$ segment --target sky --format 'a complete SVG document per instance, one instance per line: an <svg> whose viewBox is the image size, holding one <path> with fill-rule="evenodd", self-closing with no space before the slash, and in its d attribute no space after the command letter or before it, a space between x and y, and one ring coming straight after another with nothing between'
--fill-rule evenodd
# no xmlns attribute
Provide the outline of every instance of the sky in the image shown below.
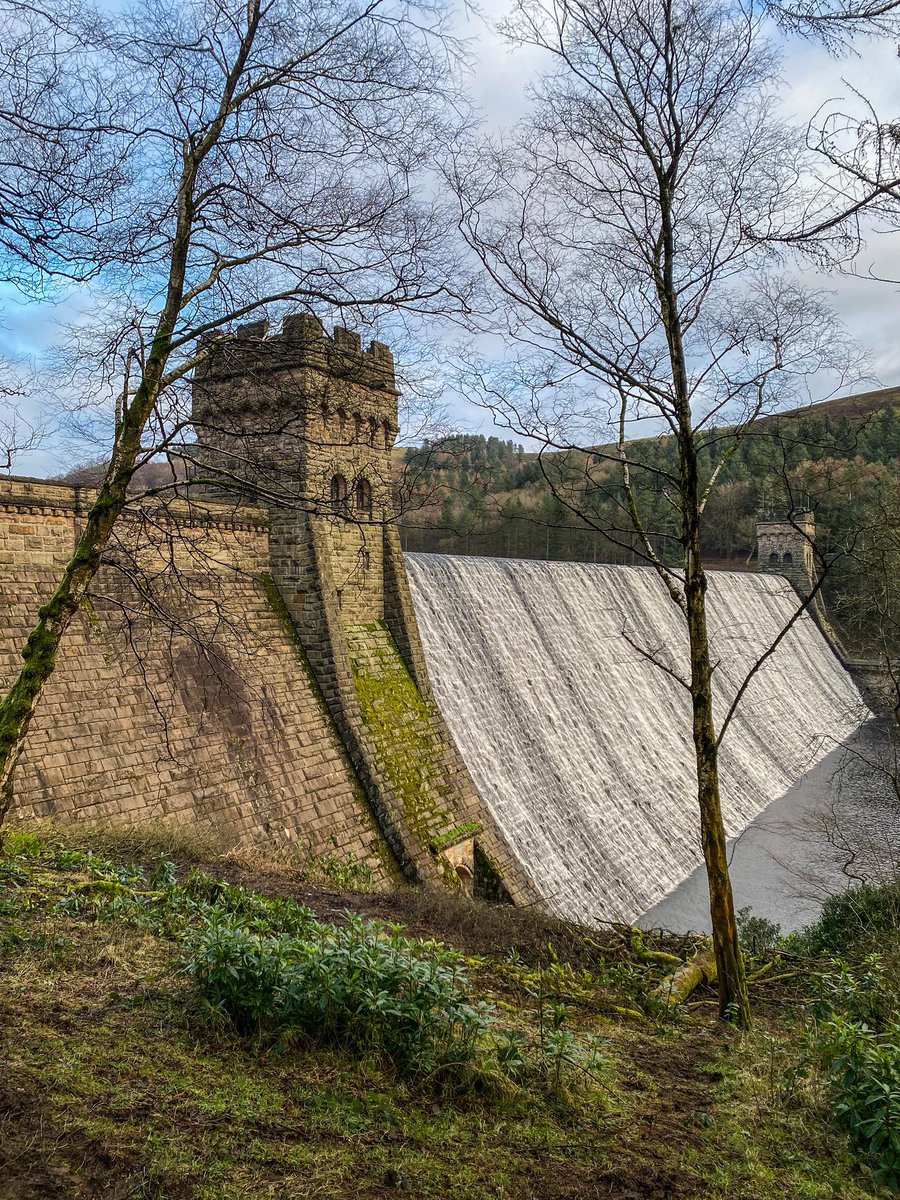
<svg viewBox="0 0 900 1200"><path fill-rule="evenodd" d="M793 269L811 286L825 290L854 340L868 355L873 376L867 387L900 385L900 234L873 230L868 231L866 248L854 266L856 275L825 273L800 260ZM854 103L854 90L866 96L882 119L900 115L900 47L890 39L861 39L854 52L837 58L808 41L794 38L782 40L784 86L782 91L784 116L804 127L820 107L832 101ZM500 129L524 113L523 91L528 79L542 68L539 51L510 51L495 27L509 8L502 0L486 0L480 16L472 14L466 22L467 33L477 41L477 64L473 81L474 94L489 127ZM829 398L832 383L823 380L821 393L810 397L814 400ZM898 283L887 283L867 277L870 271Z"/></svg>
<svg viewBox="0 0 900 1200"><path fill-rule="evenodd" d="M795 267L811 285L824 288L854 338L869 357L873 377L866 387L900 385L900 286L865 277L870 269L883 277L900 280L900 234L873 231L856 266L857 275L822 274L806 263ZM890 41L860 42L855 55L836 59L817 46L796 39L785 44L783 100L784 114L804 124L821 104L863 91L881 115L892 116L900 112L898 47ZM459 32L469 40L474 62L470 87L487 129L498 132L526 111L525 84L541 69L542 57L537 50L510 50L494 27L509 7L504 0L484 0L479 13L469 11L459 16ZM66 323L89 317L91 296L73 292L45 305L23 300L10 285L0 285L0 354L22 358L39 368L63 333ZM14 471L20 474L51 475L90 453L68 439L54 438L38 450L15 461ZM455 425L473 432L511 434L496 430L484 412L458 397L450 397L450 416ZM26 415L39 409L45 398L38 396L22 405ZM823 378L817 400L832 394L831 382Z"/></svg>

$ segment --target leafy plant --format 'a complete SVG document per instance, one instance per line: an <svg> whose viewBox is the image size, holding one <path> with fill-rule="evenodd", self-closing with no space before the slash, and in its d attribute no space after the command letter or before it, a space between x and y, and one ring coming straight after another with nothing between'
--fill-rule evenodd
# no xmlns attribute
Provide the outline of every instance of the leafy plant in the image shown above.
<svg viewBox="0 0 900 1200"><path fill-rule="evenodd" d="M35 858L39 857L43 849L40 839L36 834L20 830L11 829L5 832L3 839L3 848L7 856L11 858Z"/></svg>
<svg viewBox="0 0 900 1200"><path fill-rule="evenodd" d="M839 960L835 961L832 970L820 974L814 985L817 995L815 1014L824 1021L838 1013L877 1029L887 1024L897 1013L898 997L896 989L879 954L873 953L868 955L854 968Z"/></svg>
<svg viewBox="0 0 900 1200"><path fill-rule="evenodd" d="M563 1003L555 999L550 999L546 1007L542 1006L540 1014L538 1049L540 1064L554 1091L559 1091L562 1082L564 1066L587 1065L589 1054L584 1044L566 1026L568 1011Z"/></svg>
<svg viewBox="0 0 900 1200"><path fill-rule="evenodd" d="M781 926L765 918L753 915L751 906L747 906L737 911L736 920L741 944L748 953L755 956L763 956L772 952L781 939Z"/></svg>
<svg viewBox="0 0 900 1200"><path fill-rule="evenodd" d="M65 849L55 852L51 860L52 866L56 869L62 871L78 870L83 868L92 857L91 853L78 849Z"/></svg>
<svg viewBox="0 0 900 1200"><path fill-rule="evenodd" d="M411 1077L434 1076L472 1062L479 1042L495 1020L489 1005L469 1002L461 956L434 942L418 943L402 937L396 927L370 923L355 917L344 927L328 926L309 917L306 929L277 934L249 930L242 918L214 915L190 938L181 964L192 975L209 1005L227 1013L242 1032L293 1030L315 1040L386 1058L403 1074Z"/></svg>
<svg viewBox="0 0 900 1200"><path fill-rule="evenodd" d="M153 888L165 890L173 889L177 883L177 869L175 864L163 856L159 861L149 880L149 885Z"/></svg>
<svg viewBox="0 0 900 1200"><path fill-rule="evenodd" d="M27 882L31 876L28 868L13 858L8 859L0 859L0 884L19 886Z"/></svg>
<svg viewBox="0 0 900 1200"><path fill-rule="evenodd" d="M821 1025L820 1043L833 1094L832 1111L836 1122L848 1132L852 1145L859 1156L871 1164L876 1182L896 1192L900 1189L900 1023L893 1022L881 1033L876 1033L863 1023L840 1014L836 1014Z"/></svg>
<svg viewBox="0 0 900 1200"><path fill-rule="evenodd" d="M885 968L878 954L869 955L855 972L842 962L820 980L816 1037L819 1056L827 1072L832 1094L832 1113L837 1124L847 1131L856 1154L871 1165L876 1182L895 1191L900 1190L900 1023L896 1016L896 997L887 984Z"/></svg>

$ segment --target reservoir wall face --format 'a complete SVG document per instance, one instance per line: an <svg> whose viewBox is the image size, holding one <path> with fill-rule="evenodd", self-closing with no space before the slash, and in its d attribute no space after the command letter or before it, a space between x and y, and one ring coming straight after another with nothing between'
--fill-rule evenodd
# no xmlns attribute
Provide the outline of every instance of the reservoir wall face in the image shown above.
<svg viewBox="0 0 900 1200"><path fill-rule="evenodd" d="M525 872L553 911L577 921L634 920L686 878L701 861L689 695L682 683L689 667L684 619L653 569L411 554L406 559L415 612L436 698L482 798ZM721 746L724 815L729 836L738 835L758 814L858 728L863 710L859 693L812 619L803 614L751 680ZM778 577L716 571L709 576L710 628L715 668L716 718L722 720L749 671L790 620L800 602L791 584Z"/></svg>
<svg viewBox="0 0 900 1200"><path fill-rule="evenodd" d="M19 815L146 825L167 822L210 830L228 847L250 844L322 864L347 862L378 888L406 883L446 887L496 901L540 905L582 923L635 919L676 887L701 862L685 622L657 575L650 569L402 554L393 475L398 395L391 350L339 326L329 335L312 313L287 315L278 332L257 321L210 343L192 379L192 442L176 495L134 494L116 525L101 568L62 643L56 669L43 691L13 786ZM754 664L777 642L742 697L720 753L726 826L732 837L856 729L863 710L857 689L812 620L803 615L782 639L800 601L782 575L710 575L710 617L718 721L722 720ZM96 495L88 488L6 477L0 486L0 690L10 687L21 669L21 649L77 546ZM759 543L772 570L808 563L810 524L763 523Z"/></svg>

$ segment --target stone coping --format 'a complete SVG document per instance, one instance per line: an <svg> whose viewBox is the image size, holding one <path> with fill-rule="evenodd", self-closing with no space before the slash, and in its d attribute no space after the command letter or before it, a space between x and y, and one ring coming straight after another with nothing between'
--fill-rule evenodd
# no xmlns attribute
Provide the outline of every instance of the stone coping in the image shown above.
<svg viewBox="0 0 900 1200"><path fill-rule="evenodd" d="M70 513L85 516L97 495L97 488L74 486L36 478L13 476L0 477L0 510L13 511L40 511L53 515L64 515ZM133 507L151 507L165 510L166 515L182 523L192 525L209 525L238 528L268 528L269 516L266 508L204 499L161 498L150 496L141 497L138 493L129 503Z"/></svg>

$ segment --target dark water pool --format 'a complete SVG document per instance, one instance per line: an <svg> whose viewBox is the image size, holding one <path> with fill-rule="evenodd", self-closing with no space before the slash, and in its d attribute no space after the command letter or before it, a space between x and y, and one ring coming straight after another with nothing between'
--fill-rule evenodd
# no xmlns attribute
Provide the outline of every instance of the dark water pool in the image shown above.
<svg viewBox="0 0 900 1200"><path fill-rule="evenodd" d="M826 897L862 880L880 882L896 873L900 865L900 813L890 778L900 763L896 729L889 723L873 720L866 723L855 738L831 752L780 798L769 805L740 836L729 842L732 884L737 909L749 906L755 915L780 924L784 933L814 922ZM706 874L702 866L644 914L637 923L645 928L662 927L678 931L710 931Z"/></svg>

